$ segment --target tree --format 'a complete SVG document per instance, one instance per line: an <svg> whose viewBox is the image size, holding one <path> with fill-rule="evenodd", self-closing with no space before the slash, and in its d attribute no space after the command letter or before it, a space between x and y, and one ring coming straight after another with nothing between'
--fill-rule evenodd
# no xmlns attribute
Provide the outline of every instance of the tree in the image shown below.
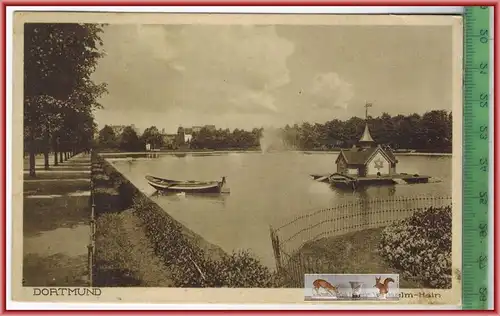
<svg viewBox="0 0 500 316"><path fill-rule="evenodd" d="M105 125L99 132L98 141L99 147L104 148L111 149L116 148L118 147L118 143L117 136L114 131L112 127Z"/></svg>
<svg viewBox="0 0 500 316"><path fill-rule="evenodd" d="M59 145L73 143L75 135L90 137L85 130L81 135L76 121L63 126L68 119L63 117L72 111L89 113L93 108L99 108L98 98L107 91L105 84L96 85L90 78L95 69L98 59L103 56L98 46L103 44L99 36L102 31L101 25L95 24L60 23L26 23L24 27L24 122L26 138L30 155L30 175L35 176L34 159L36 141L41 139L44 144L45 164L48 168L48 152L51 146L55 151L60 150Z"/></svg>
<svg viewBox="0 0 500 316"><path fill-rule="evenodd" d="M130 126L128 126L123 129L120 139L119 144L120 149L126 151L137 151L141 150L142 146L142 144L137 134L134 129Z"/></svg>
<svg viewBox="0 0 500 316"><path fill-rule="evenodd" d="M411 114L413 115L405 116L401 121L399 127L399 143L398 147L405 149L419 149L425 146L424 142L426 136L423 132L421 128L421 119L420 115L416 114Z"/></svg>
<svg viewBox="0 0 500 316"><path fill-rule="evenodd" d="M161 147L164 143L162 134L159 131L156 126L152 126L150 127L145 129L145 130L142 135L142 141L146 144L151 144L153 150Z"/></svg>
<svg viewBox="0 0 500 316"><path fill-rule="evenodd" d="M441 151L446 149L449 150L451 149L451 136L452 124L449 113L443 110L436 110L425 113L422 117L422 127L425 131L427 140L426 149L436 150Z"/></svg>
<svg viewBox="0 0 500 316"><path fill-rule="evenodd" d="M203 127L200 131L194 134L192 139L191 142L191 148L200 149L211 148L215 148L215 133L211 132L212 131L205 127Z"/></svg>

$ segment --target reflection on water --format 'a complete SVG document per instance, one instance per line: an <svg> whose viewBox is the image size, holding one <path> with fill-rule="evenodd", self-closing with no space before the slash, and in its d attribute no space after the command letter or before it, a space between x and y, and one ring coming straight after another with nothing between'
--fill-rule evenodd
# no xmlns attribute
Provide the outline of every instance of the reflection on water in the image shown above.
<svg viewBox="0 0 500 316"><path fill-rule="evenodd" d="M134 156L134 160L112 159L114 165L140 189L148 195L154 194L153 199L173 217L210 242L218 245L228 252L237 249L251 249L268 267L275 267L269 235L269 225L283 222L295 216L323 208L328 208L347 201L360 199L423 195L451 196L451 156L398 156L397 172L435 176L444 181L440 183L384 186L375 186L356 191L343 191L332 188L326 183L315 182L309 175L336 171L335 161L337 153L305 154L298 152L288 152L265 154L257 153L248 153L188 154L184 156L161 155L157 158ZM215 195L196 195L156 194L144 178L147 174L177 180L215 181L226 175L231 194Z"/></svg>
<svg viewBox="0 0 500 316"><path fill-rule="evenodd" d="M204 203L218 203L224 205L225 202L229 194L203 193L204 194L198 193L172 193L160 192L156 191L150 196L156 201L188 201L196 204L196 200L201 201Z"/></svg>

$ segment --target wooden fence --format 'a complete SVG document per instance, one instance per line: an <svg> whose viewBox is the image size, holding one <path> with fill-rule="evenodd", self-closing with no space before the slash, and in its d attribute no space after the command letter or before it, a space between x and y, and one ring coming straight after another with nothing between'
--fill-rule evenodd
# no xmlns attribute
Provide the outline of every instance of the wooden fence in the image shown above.
<svg viewBox="0 0 500 316"><path fill-rule="evenodd" d="M305 257L299 251L306 243L327 237L339 236L366 229L379 228L410 217L414 212L426 209L430 207L443 207L452 205L452 197L420 196L398 196L400 197L384 198L360 199L340 204L330 208L323 209L299 216L279 226L270 228L271 241L278 271L284 271L292 279L294 284L297 285L303 282L304 273L325 273L333 271L334 267L329 267L319 259Z"/></svg>

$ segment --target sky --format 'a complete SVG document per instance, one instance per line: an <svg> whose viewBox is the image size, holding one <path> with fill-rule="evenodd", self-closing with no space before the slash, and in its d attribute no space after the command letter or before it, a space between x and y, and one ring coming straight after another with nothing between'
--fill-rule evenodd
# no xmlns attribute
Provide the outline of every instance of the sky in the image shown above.
<svg viewBox="0 0 500 316"><path fill-rule="evenodd" d="M322 123L334 119L347 119L354 116L364 117L364 104L371 101L370 115L379 117L384 111L391 115L421 113L437 109L452 111L452 47L451 26L406 26L306 25L115 25L106 26L102 35L106 56L100 60L93 78L97 82L107 82L109 92L99 100L105 109L96 111L95 117L100 129L105 125L133 125L142 130L152 125L173 133L181 126L214 124L219 128L240 128L249 130L255 127L277 127L301 122Z"/></svg>

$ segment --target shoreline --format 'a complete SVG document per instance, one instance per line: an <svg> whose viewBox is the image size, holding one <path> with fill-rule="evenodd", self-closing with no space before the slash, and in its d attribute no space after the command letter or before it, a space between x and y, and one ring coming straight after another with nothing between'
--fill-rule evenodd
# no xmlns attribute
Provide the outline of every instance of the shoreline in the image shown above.
<svg viewBox="0 0 500 316"><path fill-rule="evenodd" d="M104 157L122 156L141 155L187 155L194 154L201 155L199 154L210 155L222 154L237 153L254 153L256 154L263 153L262 151L254 150L213 150L209 151L201 150L194 150L190 151L151 151L129 152L99 152ZM451 157L453 153L441 153L409 152L394 152L394 156L447 156ZM339 153L341 150L317 151L312 151L292 150L288 151L291 152L307 154L332 154ZM270 154L275 153L280 153L277 151L273 152L266 152Z"/></svg>

